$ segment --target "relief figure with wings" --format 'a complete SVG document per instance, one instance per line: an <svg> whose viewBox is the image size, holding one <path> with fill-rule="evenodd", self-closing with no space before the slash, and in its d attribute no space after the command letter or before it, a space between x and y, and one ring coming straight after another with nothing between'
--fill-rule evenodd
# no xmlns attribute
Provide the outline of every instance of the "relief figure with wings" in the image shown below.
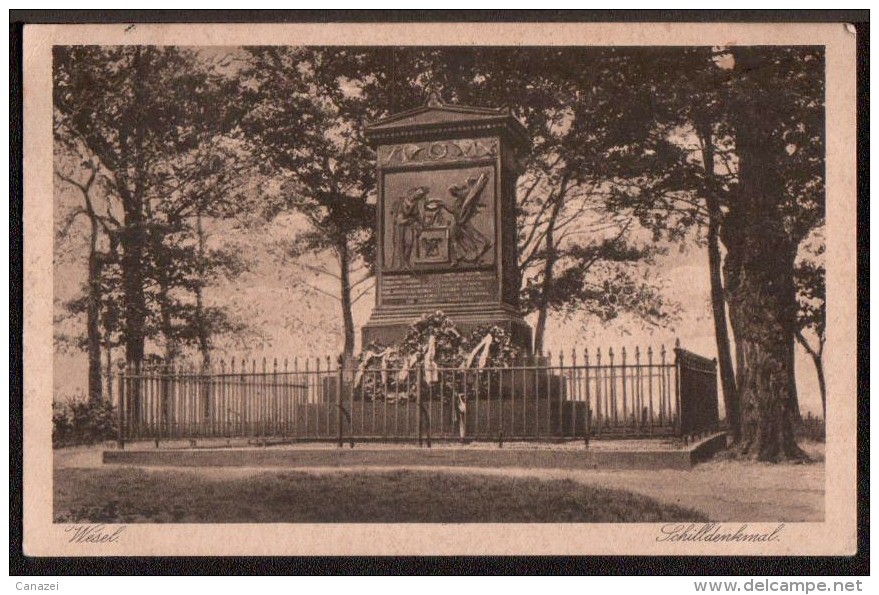
<svg viewBox="0 0 879 595"><path fill-rule="evenodd" d="M453 222L451 237L454 265L463 262L474 264L479 263L483 256L491 247L491 243L473 224L472 219L479 211L479 207L484 205L479 202L488 180L488 173L483 173L478 176L470 176L464 182L450 186L447 191L454 198L453 209Z"/></svg>

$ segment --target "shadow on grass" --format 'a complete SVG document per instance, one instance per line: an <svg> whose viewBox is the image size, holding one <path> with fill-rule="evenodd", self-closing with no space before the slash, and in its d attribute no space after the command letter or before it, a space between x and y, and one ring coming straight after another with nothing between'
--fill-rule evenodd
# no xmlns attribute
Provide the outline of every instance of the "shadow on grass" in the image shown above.
<svg viewBox="0 0 879 595"><path fill-rule="evenodd" d="M248 477L208 478L194 472L129 468L103 469L67 469L55 471L54 522L157 523L393 522L635 522L702 521L709 520L698 511L665 504L626 491L585 486L570 480L545 480L474 475L439 472L409 471L312 474L303 472L265 472Z"/></svg>

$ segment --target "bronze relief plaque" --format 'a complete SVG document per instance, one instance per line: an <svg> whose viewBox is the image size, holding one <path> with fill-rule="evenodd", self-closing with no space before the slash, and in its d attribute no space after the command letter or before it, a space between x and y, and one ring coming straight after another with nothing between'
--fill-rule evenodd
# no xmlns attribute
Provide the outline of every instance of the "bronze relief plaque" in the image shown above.
<svg viewBox="0 0 879 595"><path fill-rule="evenodd" d="M382 261L386 272L446 269L459 270L489 267L495 264L495 175L493 166L472 166L415 171L397 171L384 173L383 196L383 226Z"/></svg>

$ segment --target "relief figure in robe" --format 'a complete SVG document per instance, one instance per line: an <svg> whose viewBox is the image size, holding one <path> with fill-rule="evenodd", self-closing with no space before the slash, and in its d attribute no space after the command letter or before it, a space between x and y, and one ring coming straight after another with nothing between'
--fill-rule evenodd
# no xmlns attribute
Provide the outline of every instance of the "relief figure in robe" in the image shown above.
<svg viewBox="0 0 879 595"><path fill-rule="evenodd" d="M427 187L421 186L410 189L405 196L398 199L393 212L391 270L397 270L411 268L414 260L416 242L422 227L422 223L424 216L424 201L430 191Z"/></svg>

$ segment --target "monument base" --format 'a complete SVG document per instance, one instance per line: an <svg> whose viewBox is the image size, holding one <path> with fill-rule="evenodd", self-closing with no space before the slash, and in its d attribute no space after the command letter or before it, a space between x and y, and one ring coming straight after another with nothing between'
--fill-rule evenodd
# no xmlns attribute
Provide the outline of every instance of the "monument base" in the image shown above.
<svg viewBox="0 0 879 595"><path fill-rule="evenodd" d="M512 309L501 307L494 308L438 305L425 310L425 305L410 309L395 308L391 311L376 309L362 330L362 343L364 347L374 342L384 345L392 345L397 343L409 332L411 325L419 320L427 313L442 311L456 326L462 333L467 334L481 326L488 324L495 325L503 329L510 335L512 343L529 355L532 353L532 329L519 313Z"/></svg>

